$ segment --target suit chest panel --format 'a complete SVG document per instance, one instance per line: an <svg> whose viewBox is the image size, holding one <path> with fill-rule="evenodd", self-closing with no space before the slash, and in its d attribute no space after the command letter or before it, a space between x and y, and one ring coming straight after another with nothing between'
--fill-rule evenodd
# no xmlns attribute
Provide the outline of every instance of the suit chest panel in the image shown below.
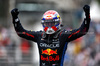
<svg viewBox="0 0 100 66"><path fill-rule="evenodd" d="M44 49L49 48L59 48L60 46L60 42L59 38L55 39L55 38L51 39L41 39L40 43L39 44L40 49L41 48L46 48Z"/></svg>

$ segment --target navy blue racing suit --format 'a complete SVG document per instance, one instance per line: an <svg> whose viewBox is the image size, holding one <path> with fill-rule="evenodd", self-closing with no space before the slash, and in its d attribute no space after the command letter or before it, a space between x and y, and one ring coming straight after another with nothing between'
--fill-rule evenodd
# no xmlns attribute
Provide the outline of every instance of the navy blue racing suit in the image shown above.
<svg viewBox="0 0 100 66"><path fill-rule="evenodd" d="M90 22L90 18L89 13L84 20L81 26L80 27L80 28L72 30L72 31L61 30L53 34L51 34L49 35L44 33L44 31L33 31L25 30L22 26L19 19L17 18L13 18L13 22L16 33L17 31L18 36L19 36L28 40L30 40L36 42L38 46L39 52L40 62L40 66L63 66L63 64L65 52L67 48L67 46L69 42L78 38L84 35L88 32Z"/></svg>

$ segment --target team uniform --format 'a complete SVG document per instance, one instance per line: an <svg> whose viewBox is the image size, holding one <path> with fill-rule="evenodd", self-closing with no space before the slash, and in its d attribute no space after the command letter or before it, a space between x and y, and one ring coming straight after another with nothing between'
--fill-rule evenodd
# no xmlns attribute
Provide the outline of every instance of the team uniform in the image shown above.
<svg viewBox="0 0 100 66"><path fill-rule="evenodd" d="M62 30L60 26L59 28L60 24L60 21L59 23L60 18L59 14L55 13L57 12L51 12L53 13L50 12L51 10L47 12L43 15L42 22L42 23L44 30L45 31L31 31L31 30L29 31L24 29L21 24L19 19L17 18L19 17L13 17L13 21L14 27L18 35L19 36L28 40L30 40L36 42L38 46L39 50L40 62L40 66L63 66L63 64L65 52L67 48L68 42L69 42L78 38L84 35L88 32L90 22L90 18L89 14L87 15L86 16L86 17L83 22L80 28L73 30L70 31ZM53 15L49 15L51 14L56 15L56 17L50 17ZM52 22L54 21L54 23L50 23ZM47 15L50 14L48 15L50 16L45 16ZM46 19L44 18L47 17Z"/></svg>

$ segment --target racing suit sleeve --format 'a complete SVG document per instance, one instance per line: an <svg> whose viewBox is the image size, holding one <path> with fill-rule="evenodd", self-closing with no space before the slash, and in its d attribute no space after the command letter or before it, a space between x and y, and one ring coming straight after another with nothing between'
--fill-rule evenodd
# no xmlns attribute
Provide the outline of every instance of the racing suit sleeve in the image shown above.
<svg viewBox="0 0 100 66"><path fill-rule="evenodd" d="M28 40L31 40L35 42L37 41L37 36L38 32L25 30L22 26L19 19L18 20L18 16L19 12L17 8L16 8L12 10L11 13L14 26L16 33L17 31L18 36L19 36Z"/></svg>
<svg viewBox="0 0 100 66"><path fill-rule="evenodd" d="M88 31L89 30L89 24L90 24L90 13L89 12L90 12L90 7L88 5L85 5L83 8L85 12L85 15L86 17L83 22L80 28L71 31L66 32L65 35L63 37L65 37L67 41L67 42L69 42L78 38L86 34ZM66 34L68 34L66 35ZM67 37L67 38L66 37Z"/></svg>
<svg viewBox="0 0 100 66"><path fill-rule="evenodd" d="M30 30L30 31L24 29L21 24L19 19L18 18L16 19L13 18L13 22L16 33L17 31L18 36L19 36L28 40L31 40L35 42L37 41L37 37L36 39L37 35L37 32L33 31Z"/></svg>
<svg viewBox="0 0 100 66"><path fill-rule="evenodd" d="M85 19L84 20L80 28L73 30L68 32L68 39L67 37L68 42L76 39L86 34L88 32L89 28L90 20L89 16L87 20L87 18Z"/></svg>

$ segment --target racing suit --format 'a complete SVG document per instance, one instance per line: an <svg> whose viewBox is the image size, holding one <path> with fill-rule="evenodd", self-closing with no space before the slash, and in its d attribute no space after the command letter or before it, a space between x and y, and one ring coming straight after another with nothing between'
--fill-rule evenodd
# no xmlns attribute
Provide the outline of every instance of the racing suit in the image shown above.
<svg viewBox="0 0 100 66"><path fill-rule="evenodd" d="M39 50L40 62L40 66L63 66L64 56L65 52L67 48L68 42L69 42L78 38L86 34L89 28L90 20L90 18L89 13L84 20L80 28L76 29L71 31L61 30L53 34L47 35L49 34L45 34L44 31L33 31L25 30L22 26L19 19L17 18L13 18L13 22L16 33L17 31L18 36L19 36L28 40L31 40L37 43Z"/></svg>

